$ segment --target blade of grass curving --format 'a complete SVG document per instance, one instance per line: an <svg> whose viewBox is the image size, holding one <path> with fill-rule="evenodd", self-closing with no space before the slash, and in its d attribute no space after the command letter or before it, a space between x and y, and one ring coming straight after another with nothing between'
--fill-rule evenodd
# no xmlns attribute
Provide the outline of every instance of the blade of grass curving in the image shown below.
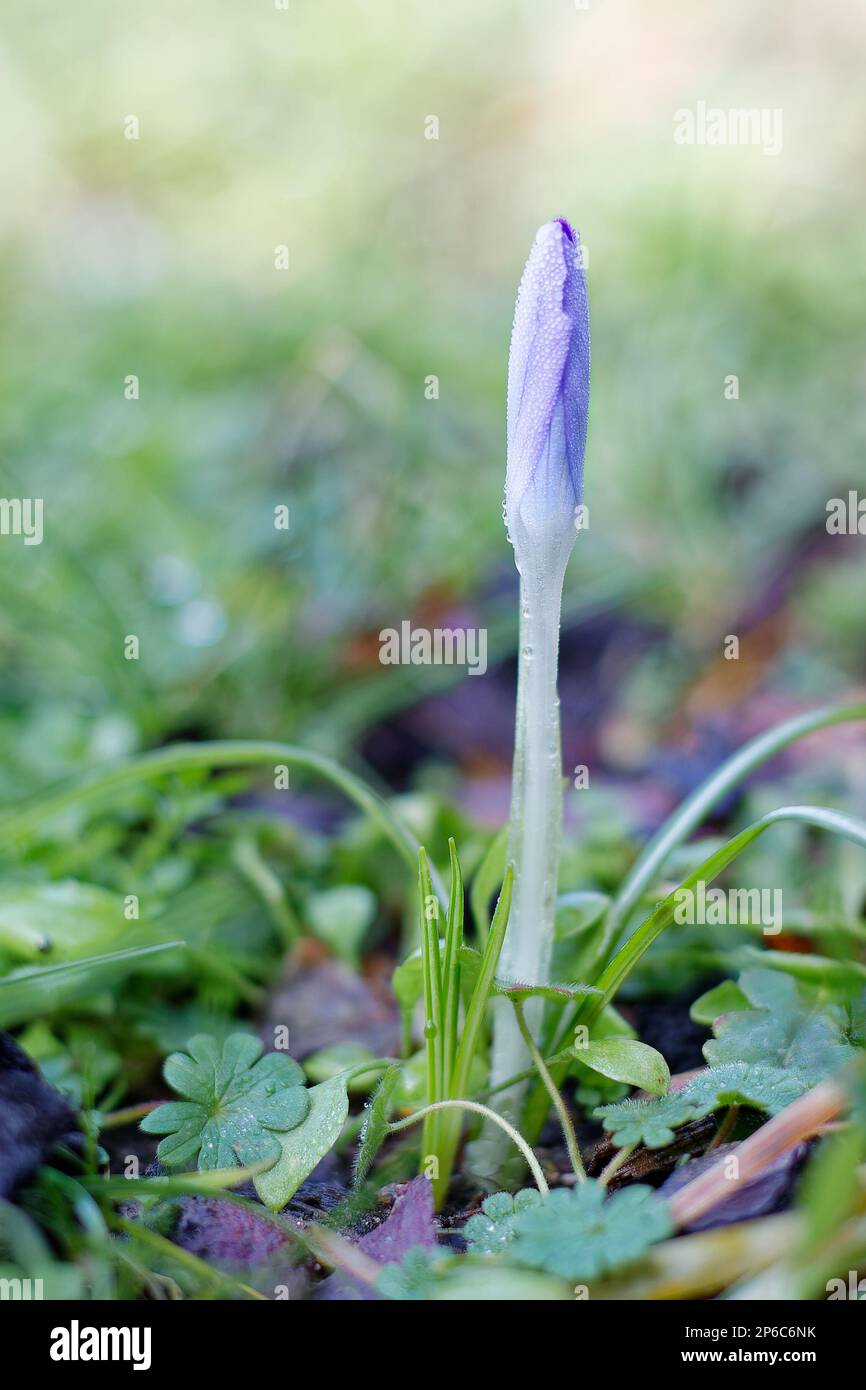
<svg viewBox="0 0 866 1390"><path fill-rule="evenodd" d="M772 826L780 823L797 822L843 836L866 849L866 822L837 811L821 807L793 806L778 809L757 820L736 835L707 859L686 879L663 900L621 948L596 982L600 993L579 1006L577 1020L589 1025L605 1005L611 1001L622 983L649 947L673 920L679 894L684 890L693 890L699 881L710 883L746 849Z"/></svg>
<svg viewBox="0 0 866 1390"><path fill-rule="evenodd" d="M629 914L638 903L643 893L660 872L672 851L699 825L714 806L755 770L789 745L811 733L842 723L866 719L866 702L847 706L825 707L796 716L766 731L749 741L724 763L684 801L648 842L623 881L611 907L605 929L604 943L607 950L617 938Z"/></svg>
<svg viewBox="0 0 866 1390"><path fill-rule="evenodd" d="M449 1101L464 1099L468 1091L471 1068L481 1037L486 1006L493 990L496 970L508 921L513 888L513 865L508 865L482 956L475 984L467 1006L462 1032L453 1067L447 1080ZM449 1112L425 1117L425 1126L430 1118L437 1120L437 1147L425 1151L437 1156L438 1170L433 1180L435 1202L438 1209L447 1190L460 1135L461 1117L459 1110L452 1108Z"/></svg>
<svg viewBox="0 0 866 1390"><path fill-rule="evenodd" d="M403 1119L392 1123L389 1127L390 1133L397 1133L422 1119L426 1119L428 1110L467 1110L480 1115L501 1128L518 1148L530 1169L539 1191L544 1198L549 1194L549 1188L537 1159L521 1134L500 1115L477 1102L464 1099L447 1099L424 1108Z"/></svg>
<svg viewBox="0 0 866 1390"><path fill-rule="evenodd" d="M52 965L27 967L13 972L0 980L0 1027L8 1028L41 1016L84 994L95 992L116 976L119 969L133 968L140 960L165 951L185 948L184 941L170 941L146 946L132 947L100 955Z"/></svg>
<svg viewBox="0 0 866 1390"><path fill-rule="evenodd" d="M707 859L660 903L619 950L595 982L600 992L579 1004L576 1010L565 1019L550 1050L555 1055L561 1051L578 1023L590 1026L601 1011L613 998L627 976L650 946L673 920L679 893L684 889L693 889L700 880L708 884L773 824L788 822L798 822L839 834L866 848L866 822L826 808L803 806L781 808L761 818L740 832ZM538 1085L528 1099L522 1129L532 1143L540 1131L548 1109L548 1099L544 1088ZM568 1063L550 1067L555 1084L560 1085Z"/></svg>
<svg viewBox="0 0 866 1390"><path fill-rule="evenodd" d="M508 923L513 890L514 868L510 863L506 869L500 893L483 953L477 980L468 1005L450 1088L450 1098L463 1098L467 1093L472 1060L478 1045L486 1006L492 990L501 949Z"/></svg>
<svg viewBox="0 0 866 1390"><path fill-rule="evenodd" d="M211 1196L217 1192L221 1194L247 1183L273 1165L273 1159L242 1167L148 1176L132 1179L128 1177L107 1177L101 1174L80 1178L81 1184L94 1195L128 1202L132 1191L141 1196L169 1197L186 1195Z"/></svg>
<svg viewBox="0 0 866 1390"><path fill-rule="evenodd" d="M311 771L331 782L377 825L405 861L414 870L418 846L410 830L379 795L360 778L327 756L275 741L235 740L169 745L106 769L89 773L57 791L33 799L0 815L0 844L19 849L33 837L45 821L77 805L102 805L117 790L195 768L221 768L262 764L284 764ZM430 873L443 907L448 901L444 886L434 866Z"/></svg>
<svg viewBox="0 0 866 1390"><path fill-rule="evenodd" d="M442 987L438 924L438 901L433 891L426 851L421 847L418 853L419 875L420 929L423 969L425 1021L424 1028L428 1106L444 1097ZM431 1112L425 1116L422 1137L421 1167L423 1171L427 1155L436 1155L439 1120L437 1113Z"/></svg>

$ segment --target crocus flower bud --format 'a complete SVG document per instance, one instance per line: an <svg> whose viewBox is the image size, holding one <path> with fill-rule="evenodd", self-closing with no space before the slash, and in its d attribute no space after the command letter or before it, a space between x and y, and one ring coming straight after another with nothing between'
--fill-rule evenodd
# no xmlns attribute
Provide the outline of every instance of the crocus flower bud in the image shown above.
<svg viewBox="0 0 866 1390"><path fill-rule="evenodd" d="M553 948L562 817L562 771L557 673L561 596L566 565L574 543L582 490L589 389L590 345L587 296L577 237L567 222L561 219L543 225L537 233L519 288L511 340L508 381L505 519L520 575L520 633L516 722L508 857L514 865L514 897L498 968L501 977L535 985L546 983ZM503 1088L503 1082L525 1069L529 1058L520 1028L508 1009L495 1016L491 1085L501 1088L495 1103L500 1112L517 1119L522 1098L520 1087ZM475 1151L476 1171L493 1174L500 1160L502 1142L489 1125ZM524 1016L532 1032L538 1031L541 1013L534 1002Z"/></svg>
<svg viewBox="0 0 866 1390"><path fill-rule="evenodd" d="M539 229L523 273L517 297L509 357L507 413L507 460L504 516L520 569L524 541L558 538L567 558L576 535L575 510L582 501L583 467L589 397L590 341L587 295L577 235L565 219L555 219Z"/></svg>

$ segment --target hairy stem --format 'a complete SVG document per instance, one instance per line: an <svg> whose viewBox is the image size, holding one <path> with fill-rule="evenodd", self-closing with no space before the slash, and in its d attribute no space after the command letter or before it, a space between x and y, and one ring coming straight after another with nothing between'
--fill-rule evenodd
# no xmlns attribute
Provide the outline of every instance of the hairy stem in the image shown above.
<svg viewBox="0 0 866 1390"><path fill-rule="evenodd" d="M574 1175L579 1182L585 1181L587 1176L580 1152L572 1120L561 1094L553 1081L527 1024L522 1001L512 999L517 1025L535 1066L549 1095L561 1125Z"/></svg>
<svg viewBox="0 0 866 1390"><path fill-rule="evenodd" d="M391 1123L388 1128L390 1133L396 1133L422 1120L431 1112L454 1109L464 1109L481 1115L488 1121L500 1127L508 1136L519 1150L526 1162L540 1193L545 1197L549 1194L549 1188L540 1166L532 1150L517 1130L500 1115L477 1102L462 1100L443 1100L424 1107L402 1120Z"/></svg>
<svg viewBox="0 0 866 1390"><path fill-rule="evenodd" d="M629 1159L637 1146L635 1143L618 1150L599 1176L599 1182L606 1187L616 1173Z"/></svg>

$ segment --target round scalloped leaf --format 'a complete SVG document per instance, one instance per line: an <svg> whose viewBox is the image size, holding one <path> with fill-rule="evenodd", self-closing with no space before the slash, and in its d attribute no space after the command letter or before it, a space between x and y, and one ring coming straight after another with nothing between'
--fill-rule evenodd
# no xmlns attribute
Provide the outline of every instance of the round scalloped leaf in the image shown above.
<svg viewBox="0 0 866 1390"><path fill-rule="evenodd" d="M166 1135L157 1148L157 1157L168 1166L181 1167L198 1155L198 1168L207 1170L276 1162L282 1152L275 1131L286 1132L301 1124L311 1109L300 1066L285 1054L273 1052L262 1056L262 1042L248 1034L232 1034L221 1046L213 1036L201 1034L189 1040L187 1053L174 1053L165 1061L164 1074L171 1087L189 1099L160 1106L144 1118L140 1127L146 1132Z"/></svg>
<svg viewBox="0 0 866 1390"><path fill-rule="evenodd" d="M616 1272L640 1259L652 1244L672 1234L673 1224L668 1206L647 1186L633 1185L608 1196L600 1183L588 1180L573 1190L556 1189L539 1205L520 1212L514 1219L515 1231L509 1253L516 1262L566 1278L585 1281Z"/></svg>
<svg viewBox="0 0 866 1390"><path fill-rule="evenodd" d="M523 1189L515 1194L504 1192L495 1193L484 1200L480 1211L471 1216L463 1227L463 1234L471 1254L498 1254L513 1241L515 1230L515 1218L521 1211L540 1205L542 1198L537 1189Z"/></svg>

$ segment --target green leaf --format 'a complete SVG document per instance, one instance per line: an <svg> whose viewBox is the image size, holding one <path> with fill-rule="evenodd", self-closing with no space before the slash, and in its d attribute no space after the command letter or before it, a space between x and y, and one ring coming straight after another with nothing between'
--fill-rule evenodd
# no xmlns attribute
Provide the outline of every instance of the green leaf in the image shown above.
<svg viewBox="0 0 866 1390"><path fill-rule="evenodd" d="M738 985L752 1008L727 1014L717 1022L715 1038L704 1045L704 1055L712 1065L734 1062L774 1066L795 1079L801 1094L836 1071L855 1055L845 1038L847 1015L841 1007L831 1004L817 1005L789 975L766 969L745 971Z"/></svg>
<svg viewBox="0 0 866 1390"><path fill-rule="evenodd" d="M468 1004L451 1085L451 1096L457 1098L464 1097L468 1092L469 1076L480 1038L485 1009L492 990L495 972L508 923L513 892L514 874L513 865L509 864L506 870L497 904L482 954L479 972Z"/></svg>
<svg viewBox="0 0 866 1390"><path fill-rule="evenodd" d="M652 1150L662 1148L673 1142L675 1130L683 1125L708 1114L713 1107L697 1097L689 1097L685 1088L654 1100L632 1099L598 1108L593 1112L595 1117L601 1119L605 1129L618 1147L633 1147L641 1143Z"/></svg>
<svg viewBox="0 0 866 1390"><path fill-rule="evenodd" d="M289 1201L301 1184L338 1139L348 1112L349 1099L344 1077L337 1076L314 1087L308 1092L310 1107L307 1117L296 1129L279 1136L281 1152L275 1166L255 1179L255 1186L261 1200L274 1210L279 1210Z"/></svg>
<svg viewBox="0 0 866 1390"><path fill-rule="evenodd" d="M514 1217L514 1235L509 1254L515 1262L572 1280L587 1281L616 1272L634 1263L656 1242L673 1233L673 1223L667 1205L647 1186L633 1185L607 1196L603 1184L589 1180L572 1190L556 1189L540 1205L523 1210Z"/></svg>
<svg viewBox="0 0 866 1390"><path fill-rule="evenodd" d="M775 1115L799 1098L809 1087L794 1073L768 1063L754 1062L732 1062L718 1066L710 1067L692 1080L685 1089L690 1100L695 1102L703 1114L734 1104L748 1106Z"/></svg>
<svg viewBox="0 0 866 1390"><path fill-rule="evenodd" d="M262 1043L251 1035L239 1033L230 1035L221 1046L211 1035L197 1035L188 1042L188 1052L170 1054L162 1070L169 1085L187 1100L163 1104L141 1121L142 1131L166 1135L157 1148L158 1159L168 1166L182 1166L197 1156L199 1169L220 1169L278 1161L282 1150L276 1133L292 1130L303 1122L310 1109L310 1095L304 1087L301 1067L285 1054L272 1052L262 1056Z"/></svg>
<svg viewBox="0 0 866 1390"><path fill-rule="evenodd" d="M789 745L813 732L844 722L866 720L866 703L853 705L821 708L794 717L753 738L739 749L684 801L648 842L620 886L607 922L608 941L615 939L618 929L663 868L672 852L696 829L715 806L758 767Z"/></svg>
<svg viewBox="0 0 866 1390"><path fill-rule="evenodd" d="M450 838L448 843L451 869L450 894L445 933L444 950L441 960L443 1002L442 1007L443 1052L442 1065L443 1083L446 1093L450 1087L457 1047L459 1014L461 991L461 973L460 954L463 944L464 916L464 884L454 839Z"/></svg>
<svg viewBox="0 0 866 1390"><path fill-rule="evenodd" d="M426 1051L420 1048L402 1062L399 1083L395 1097L395 1107L402 1109L413 1110L421 1108L426 1102L427 1086L427 1066ZM481 1083L483 1085L487 1073Z"/></svg>
<svg viewBox="0 0 866 1390"><path fill-rule="evenodd" d="M306 907L306 915L313 933L331 949L333 953L353 967L357 965L364 940L375 918L377 905L375 895L364 885L346 884L321 891L310 898Z"/></svg>
<svg viewBox="0 0 866 1390"><path fill-rule="evenodd" d="M542 1198L537 1188L527 1188L515 1194L500 1192L486 1198L482 1204L481 1211L470 1217L463 1228L463 1235L467 1242L469 1254L499 1254L514 1240L515 1228L515 1219L523 1210L540 1205Z"/></svg>
<svg viewBox="0 0 866 1390"><path fill-rule="evenodd" d="M434 1297L437 1281L435 1265L441 1257L437 1251L421 1246L409 1248L400 1262L392 1262L385 1265L375 1284L376 1292L383 1298L400 1301L429 1300Z"/></svg>
<svg viewBox="0 0 866 1390"><path fill-rule="evenodd" d="M424 964L422 951L420 947L412 951L395 969L391 978L392 991L405 1020L411 1018L415 1008L423 995L424 985ZM466 1001L478 976L482 960L481 954L472 947L461 945L458 952L461 978L461 991ZM445 941L440 939L439 944L440 966L444 963Z"/></svg>
<svg viewBox="0 0 866 1390"><path fill-rule="evenodd" d="M796 1075L776 1066L760 1063L735 1062L708 1068L679 1091L653 1100L630 1100L596 1109L593 1115L603 1120L604 1127L619 1147L643 1144L648 1148L662 1148L672 1142L675 1129L704 1117L721 1108L735 1104L748 1106L775 1115L801 1096L807 1088Z"/></svg>
<svg viewBox="0 0 866 1390"><path fill-rule="evenodd" d="M731 838L723 847L703 862L687 879L664 898L625 942L596 981L601 993L582 1007L578 1017L582 1022L591 1023L603 1006L613 998L624 981L650 946L673 921L682 890L695 888L699 881L709 884L743 852L774 825L789 823L804 824L836 834L866 848L866 822L823 807L807 806L791 806L781 808L762 817Z"/></svg>
<svg viewBox="0 0 866 1390"><path fill-rule="evenodd" d="M490 924L489 905L497 888L501 883L505 871L509 828L506 824L494 837L473 879L470 895L470 907L479 941L483 945L486 939Z"/></svg>
<svg viewBox="0 0 866 1390"><path fill-rule="evenodd" d="M506 870L493 918L485 942L476 979L466 1006L463 1027L451 1075L448 1079L450 1099L464 1098L470 1094L471 1079L482 1044L484 1016L492 991L496 968L501 951L509 916L513 890L514 868L510 863ZM447 1189L459 1139L461 1125L460 1112L453 1111L444 1117L436 1132L438 1146L428 1143L422 1152L436 1154L439 1160L439 1175L434 1181L434 1192L437 1209ZM429 1138L426 1133L422 1142Z"/></svg>
<svg viewBox="0 0 866 1390"><path fill-rule="evenodd" d="M555 933L557 941L566 941L587 931L598 923L610 906L611 900L606 894L594 891L578 891L561 895L557 900Z"/></svg>
<svg viewBox="0 0 866 1390"><path fill-rule="evenodd" d="M393 1106L395 1089L401 1078L401 1068L393 1065L384 1074L368 1106L355 1162L354 1181L356 1187L361 1185L369 1172L378 1151L386 1136Z"/></svg>
<svg viewBox="0 0 866 1390"><path fill-rule="evenodd" d="M423 968L425 1021L425 1046L428 1073L427 1104L444 1097L446 1088L444 1074L442 980L442 945L439 935L439 903L433 891L429 859L423 846L419 850L419 897ZM425 1133L429 1132L430 1125L425 1121Z"/></svg>
<svg viewBox="0 0 866 1390"><path fill-rule="evenodd" d="M420 1109L426 1102L426 1056L424 1050L418 1050L401 1063L399 1082L394 1094L395 1109L406 1110ZM486 1056L478 1052L472 1057L466 1091L466 1095L471 1096L482 1090L486 1086L488 1079L488 1066Z"/></svg>
<svg viewBox="0 0 866 1390"><path fill-rule="evenodd" d="M534 997L558 1004L565 1004L590 994L595 994L599 992L592 986L584 984L533 984L497 979L493 983L492 989L495 994L511 999L526 1000Z"/></svg>
<svg viewBox="0 0 866 1390"><path fill-rule="evenodd" d="M611 1037L624 1037L633 1039L637 1036L634 1028L613 1005L608 1004L602 1011L593 1023L591 1035L593 1040Z"/></svg>
<svg viewBox="0 0 866 1390"><path fill-rule="evenodd" d="M726 1014L717 1020L717 1037L703 1046L710 1066L675 1094L652 1101L628 1101L594 1111L619 1146L643 1143L650 1148L662 1147L673 1140L673 1130L731 1104L741 1104L775 1115L823 1080L832 1075L858 1054L845 1038L850 1019L846 1009L831 1003L816 1004L814 996L788 975L769 969L757 969L745 972L739 982L740 997L755 1007Z"/></svg>
<svg viewBox="0 0 866 1390"><path fill-rule="evenodd" d="M690 1017L694 1022L711 1027L720 1016L748 1006L748 1000L734 980L725 980L696 999L690 1009Z"/></svg>
<svg viewBox="0 0 866 1390"><path fill-rule="evenodd" d="M304 1070L309 1080L314 1083L323 1082L343 1072L357 1067L366 1062L376 1061L375 1054L368 1048L360 1043L347 1042L330 1045L304 1058ZM372 1070L366 1075L360 1075L349 1082L348 1088L351 1093L367 1093L375 1083L377 1078Z"/></svg>
<svg viewBox="0 0 866 1390"><path fill-rule="evenodd" d="M664 1057L655 1049L641 1042L622 1037L610 1037L603 1039L591 1040L584 1046L576 1046L574 1050L576 1059L591 1069L613 1080L637 1087L656 1095L664 1095L670 1084L670 1072Z"/></svg>
<svg viewBox="0 0 866 1390"><path fill-rule="evenodd" d="M424 966L421 948L417 947L399 964L395 967L391 979L391 988L398 1005L403 1012L411 1014L423 994L424 980Z"/></svg>
<svg viewBox="0 0 866 1390"><path fill-rule="evenodd" d="M32 885L5 886L0 889L0 948L17 960L50 963L80 958L111 947L121 937L129 932L129 923L123 916L123 898L102 888L72 880Z"/></svg>
<svg viewBox="0 0 866 1390"><path fill-rule="evenodd" d="M172 941L149 946L139 946L51 966L27 967L11 972L0 981L0 1027L6 1028L49 1014L75 1000L115 984L120 977L135 970L148 958L164 952L184 949L185 942Z"/></svg>

